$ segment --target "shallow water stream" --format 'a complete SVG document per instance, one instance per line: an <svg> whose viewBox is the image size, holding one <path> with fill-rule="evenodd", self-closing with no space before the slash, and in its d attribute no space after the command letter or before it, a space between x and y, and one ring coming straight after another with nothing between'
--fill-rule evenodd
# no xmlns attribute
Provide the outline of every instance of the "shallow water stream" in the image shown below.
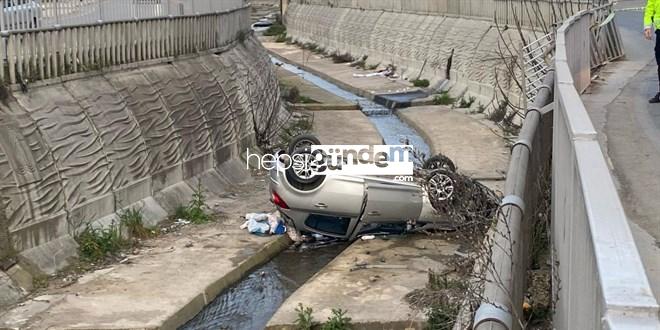
<svg viewBox="0 0 660 330"><path fill-rule="evenodd" d="M295 66L271 57L272 62L286 70L295 74L322 89L346 100L352 102L359 104L363 111L378 130L383 138L385 143L389 145L401 145L403 140L408 140L413 145L415 149L424 153L430 156L430 148L423 138L411 127L402 121L392 110L365 98L345 90L334 84L325 80L320 77Z"/></svg>
<svg viewBox="0 0 660 330"><path fill-rule="evenodd" d="M339 254L348 245L345 243L337 243L330 245L301 251L297 249L291 248L283 252L271 261L253 272L239 283L227 290L219 296L193 319L179 329L181 330L214 329L233 329L259 330L263 329L282 303L298 288Z"/></svg>

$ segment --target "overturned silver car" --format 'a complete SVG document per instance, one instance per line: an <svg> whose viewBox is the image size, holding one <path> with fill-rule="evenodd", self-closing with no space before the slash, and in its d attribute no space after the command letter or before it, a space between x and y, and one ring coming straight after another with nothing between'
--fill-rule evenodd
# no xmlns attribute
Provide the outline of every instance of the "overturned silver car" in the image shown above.
<svg viewBox="0 0 660 330"><path fill-rule="evenodd" d="M278 165L270 171L269 182L272 201L289 224L294 226L297 231L316 233L336 238L352 240L359 236L364 229L374 225L385 224L407 223L416 226L432 223L446 223L450 220L447 215L446 208L457 197L457 193L455 166L449 159L441 155L430 158L421 167L417 168L414 182L403 182L388 178L374 177L370 176L316 175L310 170L315 164L299 168L287 166L286 162L289 157L282 157L285 153L289 155L310 153L311 146L321 144L316 137L309 135L296 137L290 144L288 150L279 154ZM310 157L309 162L314 162L314 158Z"/></svg>

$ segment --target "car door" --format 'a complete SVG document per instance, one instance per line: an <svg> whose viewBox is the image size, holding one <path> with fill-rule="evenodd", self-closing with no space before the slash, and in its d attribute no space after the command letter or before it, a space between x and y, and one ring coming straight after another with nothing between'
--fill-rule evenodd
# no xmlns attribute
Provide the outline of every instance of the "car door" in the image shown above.
<svg viewBox="0 0 660 330"><path fill-rule="evenodd" d="M365 182L366 186L367 202L361 221L365 223L387 223L398 222L417 219L421 212L423 204L423 193L421 187L417 185L386 180L366 179Z"/></svg>
<svg viewBox="0 0 660 330"><path fill-rule="evenodd" d="M365 192L363 180L359 178L346 176L328 176L319 188L314 191L308 192L294 192L297 199L296 208L313 213L333 215L340 216L355 217L359 216Z"/></svg>

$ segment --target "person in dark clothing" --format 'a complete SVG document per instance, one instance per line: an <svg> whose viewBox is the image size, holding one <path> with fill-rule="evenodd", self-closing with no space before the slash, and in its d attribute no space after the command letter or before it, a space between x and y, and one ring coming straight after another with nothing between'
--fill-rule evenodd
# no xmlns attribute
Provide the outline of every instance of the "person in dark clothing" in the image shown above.
<svg viewBox="0 0 660 330"><path fill-rule="evenodd" d="M658 76L660 82L660 19L655 19L656 14L660 15L660 0L648 0L646 6L644 16L644 35L647 40L652 40L654 32L656 34L655 55L656 62L658 66ZM659 91L654 97L649 100L649 103L660 103L660 85L659 87Z"/></svg>

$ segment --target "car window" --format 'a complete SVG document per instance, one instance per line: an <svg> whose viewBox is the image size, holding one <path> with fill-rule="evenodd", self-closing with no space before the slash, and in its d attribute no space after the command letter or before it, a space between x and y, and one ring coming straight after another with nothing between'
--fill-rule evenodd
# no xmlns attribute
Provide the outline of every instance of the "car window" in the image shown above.
<svg viewBox="0 0 660 330"><path fill-rule="evenodd" d="M316 230L330 234L343 235L347 233L350 223L351 219L350 218L331 216L312 214L307 219L305 222L305 225Z"/></svg>

